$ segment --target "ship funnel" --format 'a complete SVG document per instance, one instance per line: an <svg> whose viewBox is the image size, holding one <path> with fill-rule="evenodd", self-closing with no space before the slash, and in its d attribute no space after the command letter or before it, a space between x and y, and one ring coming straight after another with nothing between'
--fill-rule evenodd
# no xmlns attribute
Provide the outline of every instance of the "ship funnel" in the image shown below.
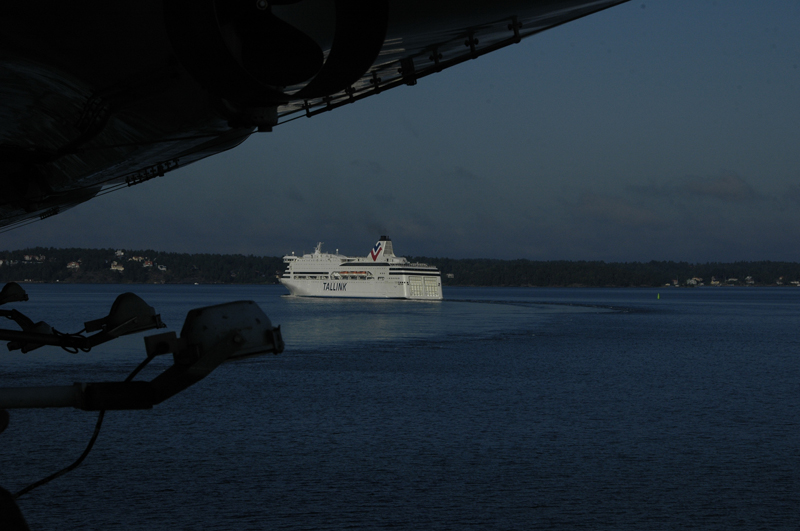
<svg viewBox="0 0 800 531"><path fill-rule="evenodd" d="M387 236L381 236L379 240L370 252L367 258L371 258L373 261L377 261L380 256L389 257L394 257L393 249L391 239Z"/></svg>
<svg viewBox="0 0 800 531"><path fill-rule="evenodd" d="M389 257L394 257L393 246L391 239L387 236L381 236L379 243L383 246L383 252L384 256Z"/></svg>

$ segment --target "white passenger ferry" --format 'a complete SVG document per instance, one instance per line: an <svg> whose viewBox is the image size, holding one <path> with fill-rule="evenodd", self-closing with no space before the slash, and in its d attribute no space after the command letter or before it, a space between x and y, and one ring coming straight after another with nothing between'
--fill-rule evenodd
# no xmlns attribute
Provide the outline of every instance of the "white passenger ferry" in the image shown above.
<svg viewBox="0 0 800 531"><path fill-rule="evenodd" d="M422 263L410 263L406 258L394 256L391 238L383 235L366 257L349 257L338 254L322 253L322 242L317 245L313 254L305 254L301 257L287 254L283 259L288 266L279 281L295 296L314 297L387 298L434 300L442 300L441 275L437 268Z"/></svg>

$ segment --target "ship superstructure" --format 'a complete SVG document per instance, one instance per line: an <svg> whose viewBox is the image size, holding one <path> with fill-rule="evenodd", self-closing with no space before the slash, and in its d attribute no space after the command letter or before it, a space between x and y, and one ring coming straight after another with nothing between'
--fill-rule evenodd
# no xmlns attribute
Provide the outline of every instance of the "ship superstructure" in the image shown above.
<svg viewBox="0 0 800 531"><path fill-rule="evenodd" d="M391 239L387 236L382 236L366 257L349 257L336 253L322 253L322 242L317 245L313 253L301 256L289 255L283 257L287 267L279 281L295 296L312 297L391 298L405 299L442 300L441 275L437 268L426 264L409 262L406 258L395 256Z"/></svg>

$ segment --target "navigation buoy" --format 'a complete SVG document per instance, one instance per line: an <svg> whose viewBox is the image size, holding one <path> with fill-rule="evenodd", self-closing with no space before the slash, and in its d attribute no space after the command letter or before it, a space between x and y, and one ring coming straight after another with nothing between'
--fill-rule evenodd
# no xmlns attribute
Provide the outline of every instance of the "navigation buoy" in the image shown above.
<svg viewBox="0 0 800 531"><path fill-rule="evenodd" d="M657 299L661 300L660 299L660 293L657 294Z"/></svg>

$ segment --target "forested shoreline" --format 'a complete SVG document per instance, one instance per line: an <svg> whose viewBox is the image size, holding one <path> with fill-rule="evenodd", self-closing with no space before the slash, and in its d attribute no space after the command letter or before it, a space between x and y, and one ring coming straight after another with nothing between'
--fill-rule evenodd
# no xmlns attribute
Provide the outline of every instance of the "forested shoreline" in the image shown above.
<svg viewBox="0 0 800 531"><path fill-rule="evenodd" d="M481 286L583 287L653 287L666 285L693 286L800 286L800 263L763 261L720 263L696 263L665 261L635 262L501 260L493 259L457 259L430 257L410 257L411 262L424 262L440 268L444 285ZM40 247L13 251L0 251L0 281L63 283L163 283L234 284L274 284L284 269L283 258L234 254L202 254L172 253L148 250L90 249L69 248L64 249Z"/></svg>

